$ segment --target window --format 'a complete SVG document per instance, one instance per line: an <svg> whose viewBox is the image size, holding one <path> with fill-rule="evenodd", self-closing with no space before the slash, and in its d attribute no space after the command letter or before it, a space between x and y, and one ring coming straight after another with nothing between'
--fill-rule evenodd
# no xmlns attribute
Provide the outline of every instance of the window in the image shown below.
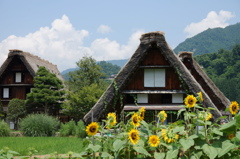
<svg viewBox="0 0 240 159"><path fill-rule="evenodd" d="M148 103L148 94L137 94L137 103Z"/></svg>
<svg viewBox="0 0 240 159"><path fill-rule="evenodd" d="M17 72L15 76L15 82L19 82L18 83L22 81L22 76L21 72Z"/></svg>
<svg viewBox="0 0 240 159"><path fill-rule="evenodd" d="M9 88L3 88L3 98L9 98Z"/></svg>
<svg viewBox="0 0 240 159"><path fill-rule="evenodd" d="M183 94L172 94L172 103L183 103Z"/></svg>
<svg viewBox="0 0 240 159"><path fill-rule="evenodd" d="M144 72L144 87L165 87L165 69L145 69Z"/></svg>

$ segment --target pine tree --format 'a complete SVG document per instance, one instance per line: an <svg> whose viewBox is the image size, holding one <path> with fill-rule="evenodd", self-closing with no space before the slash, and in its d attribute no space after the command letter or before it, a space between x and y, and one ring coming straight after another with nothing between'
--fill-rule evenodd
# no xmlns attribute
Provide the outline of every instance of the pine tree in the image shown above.
<svg viewBox="0 0 240 159"><path fill-rule="evenodd" d="M64 86L61 80L57 78L55 74L50 73L45 67L42 66L41 65L36 73L36 75L34 78L34 87L30 93L28 94L27 95L26 103L29 104L35 104L40 105L44 108L44 112L45 114L49 114L49 110L60 103L60 102L64 100L63 95L64 97L65 91L63 90Z"/></svg>

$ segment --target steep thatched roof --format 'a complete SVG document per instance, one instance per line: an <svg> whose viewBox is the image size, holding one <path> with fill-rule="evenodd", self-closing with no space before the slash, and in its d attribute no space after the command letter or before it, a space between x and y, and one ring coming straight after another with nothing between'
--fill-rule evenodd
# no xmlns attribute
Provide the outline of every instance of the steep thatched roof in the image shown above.
<svg viewBox="0 0 240 159"><path fill-rule="evenodd" d="M198 82L208 95L211 99L214 104L219 110L223 111L227 108L226 107L230 105L231 103L227 97L221 92L213 82L207 75L199 65L193 58L192 55L194 53L190 52L180 52L178 55L180 59L182 62L187 61L190 66L191 70L191 74L194 74L194 77L198 79L197 80Z"/></svg>
<svg viewBox="0 0 240 159"><path fill-rule="evenodd" d="M213 103L211 99L204 89L188 70L188 69L176 54L172 50L168 45L165 39L163 32L151 32L142 35L140 41L140 45L124 67L123 67L115 78L115 83L113 83L107 88L106 92L102 95L98 101L86 115L85 115L83 120L87 123L91 123L91 120L96 121L100 118L104 110L111 102L116 94L116 93L121 93L122 89L133 73L139 67L140 63L148 53L148 49L155 48L159 49L165 58L176 71L187 86L190 91L196 96L198 92L202 92L204 99L204 106L215 108L216 110L212 112L214 118L221 117L221 112L217 108L217 106ZM207 84L212 84L212 82L209 82L209 78L205 81L208 81ZM118 92L116 92L115 87L118 87ZM201 74L203 78L206 78L205 75ZM215 86L211 88L216 89ZM197 69L201 69L199 66Z"/></svg>
<svg viewBox="0 0 240 159"><path fill-rule="evenodd" d="M27 52L23 52L22 50L18 50L14 49L15 50L10 50L8 57L4 62L0 68L0 76L1 76L8 66L13 59L14 57L18 57L24 64L32 76L34 77L37 71L40 66L43 66L50 71L50 72L55 74L59 79L63 81L64 80L56 65L53 64L46 60L42 59L39 57L31 54Z"/></svg>

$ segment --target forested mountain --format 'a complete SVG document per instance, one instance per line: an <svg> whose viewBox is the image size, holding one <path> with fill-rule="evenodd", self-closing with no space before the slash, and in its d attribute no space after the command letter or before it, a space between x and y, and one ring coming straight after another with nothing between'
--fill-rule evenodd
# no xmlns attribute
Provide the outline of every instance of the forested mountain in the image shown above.
<svg viewBox="0 0 240 159"><path fill-rule="evenodd" d="M178 54L178 52L185 51L189 51L194 52L194 55L201 55L203 54L216 52L221 48L228 50L230 50L236 43L240 44L240 23L236 23L238 24L228 26L228 27L223 28L219 28L209 29L200 33L195 36L191 38L186 39L186 40L178 45L174 50L175 53Z"/></svg>
<svg viewBox="0 0 240 159"><path fill-rule="evenodd" d="M101 62L97 62L97 66L98 65L102 68L102 72L106 75L106 78L108 78L112 75L116 74L120 71L121 67L115 64L110 63L112 62L104 61L99 61ZM66 81L67 80L69 79L68 73L71 72L72 72L78 69L79 68L71 68L73 69L68 69L62 72L62 75ZM122 61L124 60L112 60L116 63L122 64Z"/></svg>
<svg viewBox="0 0 240 159"><path fill-rule="evenodd" d="M232 49L232 50L219 49L218 52L195 56L194 59L202 66L204 70L207 74L213 81L219 89L223 92L225 96L229 98L230 101L236 101L240 102L240 50L240 44L236 44Z"/></svg>

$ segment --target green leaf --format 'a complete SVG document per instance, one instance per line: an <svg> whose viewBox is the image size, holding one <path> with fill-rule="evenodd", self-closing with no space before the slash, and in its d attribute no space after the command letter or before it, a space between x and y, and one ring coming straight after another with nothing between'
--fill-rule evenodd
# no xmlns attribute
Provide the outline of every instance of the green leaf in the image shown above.
<svg viewBox="0 0 240 159"><path fill-rule="evenodd" d="M222 144L222 148L219 152L218 157L220 157L224 155L230 151L231 150L237 147L237 145L233 144L228 140L224 141Z"/></svg>
<svg viewBox="0 0 240 159"><path fill-rule="evenodd" d="M185 152L186 151L190 148L190 147L194 145L194 140L192 139L180 139L179 142L182 146Z"/></svg>
<svg viewBox="0 0 240 159"><path fill-rule="evenodd" d="M152 156L146 151L147 150L142 147L133 147L133 149L137 152L141 154L143 154L147 156Z"/></svg>
<svg viewBox="0 0 240 159"><path fill-rule="evenodd" d="M214 134L221 136L223 136L223 132L220 131L216 128L214 128L213 131Z"/></svg>
<svg viewBox="0 0 240 159"><path fill-rule="evenodd" d="M155 152L154 154L154 158L157 159L164 159L165 155L165 153L161 153Z"/></svg>
<svg viewBox="0 0 240 159"><path fill-rule="evenodd" d="M177 118L179 118L180 114L185 111L186 111L185 107L184 109L181 109L178 111Z"/></svg>
<svg viewBox="0 0 240 159"><path fill-rule="evenodd" d="M236 124L236 120L233 120L228 123L226 123L222 125L221 126L219 129L220 131L228 133L230 132L234 132L235 130Z"/></svg>
<svg viewBox="0 0 240 159"><path fill-rule="evenodd" d="M166 155L166 159L172 159L177 157L178 153L179 150L177 149L173 150L169 150Z"/></svg>
<svg viewBox="0 0 240 159"><path fill-rule="evenodd" d="M190 159L200 159L203 153L204 152L200 151L199 152L195 152L191 153L193 154Z"/></svg>
<svg viewBox="0 0 240 159"><path fill-rule="evenodd" d="M239 130L236 134L236 139L237 137L239 141L240 139L240 133Z"/></svg>
<svg viewBox="0 0 240 159"><path fill-rule="evenodd" d="M86 149L91 149L92 151L97 152L101 147L102 146L98 145L89 144L88 148Z"/></svg>
<svg viewBox="0 0 240 159"><path fill-rule="evenodd" d="M204 153L211 159L214 159L218 154L218 153L217 149L207 144L204 144L202 148Z"/></svg>
<svg viewBox="0 0 240 159"><path fill-rule="evenodd" d="M239 114L235 116L236 124L237 129L240 129L240 114Z"/></svg>
<svg viewBox="0 0 240 159"><path fill-rule="evenodd" d="M184 131L184 126L177 126L173 129L173 133L181 132Z"/></svg>
<svg viewBox="0 0 240 159"><path fill-rule="evenodd" d="M188 139L194 139L198 138L198 135L195 134L190 136L189 135Z"/></svg>
<svg viewBox="0 0 240 159"><path fill-rule="evenodd" d="M101 155L102 158L106 157L111 158L115 158L107 152L103 152Z"/></svg>
<svg viewBox="0 0 240 159"><path fill-rule="evenodd" d="M126 143L125 142L120 140L121 139L118 139L114 141L113 145L114 151L119 151L124 147L122 146Z"/></svg>

